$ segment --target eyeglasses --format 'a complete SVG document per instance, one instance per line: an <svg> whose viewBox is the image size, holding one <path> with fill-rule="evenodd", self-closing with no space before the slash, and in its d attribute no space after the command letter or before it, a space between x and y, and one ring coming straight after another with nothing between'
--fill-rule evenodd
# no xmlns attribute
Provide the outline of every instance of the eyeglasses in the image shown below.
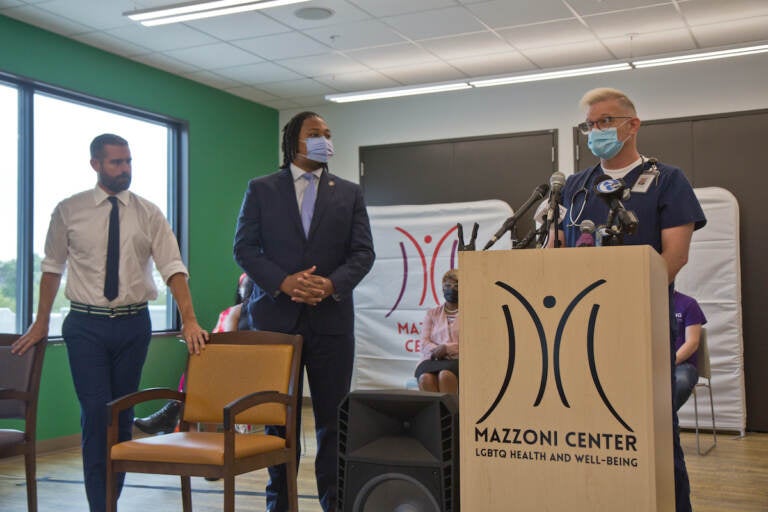
<svg viewBox="0 0 768 512"><path fill-rule="evenodd" d="M577 127L584 135L589 134L596 126L598 130L604 130L611 127L615 120L620 119L632 119L632 116L606 116L596 121L587 121L580 123Z"/></svg>

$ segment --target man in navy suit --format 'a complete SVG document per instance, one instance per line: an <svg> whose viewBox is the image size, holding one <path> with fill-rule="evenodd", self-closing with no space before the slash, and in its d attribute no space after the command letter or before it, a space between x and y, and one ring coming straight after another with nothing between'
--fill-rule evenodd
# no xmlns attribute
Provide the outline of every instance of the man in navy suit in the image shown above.
<svg viewBox="0 0 768 512"><path fill-rule="evenodd" d="M240 210L234 244L235 260L256 284L247 306L251 329L301 334L304 338L302 365L307 372L316 426L317 452L315 467L319 497L324 511L335 511L337 498L337 407L350 389L354 355L354 330L353 289L371 269L375 258L370 227L361 187L328 173L327 161L333 154L330 131L324 120L314 112L302 112L289 121L283 130L282 148L284 156L283 167L273 174L251 180ZM272 512L285 512L288 507L285 466L269 468L270 480L267 486L267 509ZM285 436L285 428L268 427L268 433Z"/></svg>

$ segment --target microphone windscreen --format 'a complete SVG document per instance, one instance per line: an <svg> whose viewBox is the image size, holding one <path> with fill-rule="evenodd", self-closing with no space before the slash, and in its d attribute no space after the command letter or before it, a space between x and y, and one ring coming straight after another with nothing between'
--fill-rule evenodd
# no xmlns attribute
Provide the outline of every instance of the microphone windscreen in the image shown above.
<svg viewBox="0 0 768 512"><path fill-rule="evenodd" d="M550 180L550 187L553 192L559 192L564 185L566 180L565 176L562 172L556 171L551 175Z"/></svg>
<svg viewBox="0 0 768 512"><path fill-rule="evenodd" d="M595 240L592 234L587 232L583 232L577 240L576 247L595 247Z"/></svg>
<svg viewBox="0 0 768 512"><path fill-rule="evenodd" d="M581 233L588 233L590 234L595 232L595 226L594 222L588 219L586 219L582 221L580 225L580 229Z"/></svg>

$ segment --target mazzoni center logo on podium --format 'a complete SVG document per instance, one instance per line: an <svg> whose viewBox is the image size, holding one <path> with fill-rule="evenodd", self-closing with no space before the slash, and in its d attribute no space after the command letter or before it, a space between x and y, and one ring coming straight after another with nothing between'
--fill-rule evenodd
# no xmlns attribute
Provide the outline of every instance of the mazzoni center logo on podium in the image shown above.
<svg viewBox="0 0 768 512"><path fill-rule="evenodd" d="M558 323L553 344L552 365L555 382L560 401L564 407L570 408L562 378L560 363L560 351L563 339L563 332L574 310L585 297L596 288L606 283L606 279L600 279L585 287L573 298L565 309ZM537 331L540 345L542 366L538 393L533 402L533 407L539 407L546 390L549 371L549 362L548 345L545 330L541 320L533 305L517 290L508 284L498 280L495 285L505 290L517 300L527 312ZM600 306L599 304L593 304L589 316L587 331L587 358L592 381L603 404L623 428L629 432L633 432L632 428L621 416L609 399L600 381L595 360L595 328ZM503 399L508 389L514 371L516 351L515 329L509 305L505 304L501 306L506 322L508 341L508 363L502 384L495 398L486 411L475 423L480 424L490 417L493 412ZM556 297L549 295L543 299L544 308L552 309L557 303Z"/></svg>
<svg viewBox="0 0 768 512"><path fill-rule="evenodd" d="M611 428L605 426L595 431L546 426L496 424L489 420L508 392L515 368L516 356L515 326L509 304L502 304L501 308L506 324L508 347L508 360L504 377L498 392L486 411L476 420L474 436L476 457L560 464L584 464L633 470L639 468L642 457L638 457L638 439L633 429L611 402L601 382L595 358L595 334L600 305L595 303L591 307L586 325L587 359L592 384L604 407L608 410L620 427L620 432L610 432ZM577 307L592 291L606 283L606 279L598 279L576 294L564 309L558 321L552 346L552 370L560 402L563 408L571 409L561 371L561 352L564 332ZM546 391L550 373L550 357L545 329L541 319L533 305L517 289L502 281L498 281L494 284L509 293L523 307L536 329L541 353L541 372L537 394L533 399L531 408L539 408ZM548 309L554 308L559 300L555 296L548 295L543 298L543 306ZM516 400L520 400L519 394L512 393Z"/></svg>

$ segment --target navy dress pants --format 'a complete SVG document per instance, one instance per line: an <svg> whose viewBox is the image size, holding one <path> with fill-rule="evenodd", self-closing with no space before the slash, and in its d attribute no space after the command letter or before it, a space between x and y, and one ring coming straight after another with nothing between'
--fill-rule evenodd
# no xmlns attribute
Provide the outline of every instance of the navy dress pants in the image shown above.
<svg viewBox="0 0 768 512"><path fill-rule="evenodd" d="M354 336L352 332L339 335L321 335L311 331L305 314L303 314L296 334L303 335L302 368L306 368L313 408L317 446L315 469L319 499L324 512L335 512L337 500L338 432L337 410L339 405L350 389L354 357ZM268 512L288 512L288 503L285 465L269 467L270 479L266 489ZM265 429L268 434L286 437L285 427L269 426ZM301 406L299 408L296 429L296 446L300 447ZM303 388L303 381L299 386L300 394Z"/></svg>
<svg viewBox="0 0 768 512"><path fill-rule="evenodd" d="M104 512L106 508L106 445L108 418L106 404L113 399L137 391L151 336L151 325L148 308L136 314L112 318L71 311L65 319L62 330L67 349L75 390L81 406L82 452L85 486L91 512ZM119 441L131 440L133 413L133 409L122 411L119 421ZM124 477L124 473L117 475L118 496L122 488Z"/></svg>

